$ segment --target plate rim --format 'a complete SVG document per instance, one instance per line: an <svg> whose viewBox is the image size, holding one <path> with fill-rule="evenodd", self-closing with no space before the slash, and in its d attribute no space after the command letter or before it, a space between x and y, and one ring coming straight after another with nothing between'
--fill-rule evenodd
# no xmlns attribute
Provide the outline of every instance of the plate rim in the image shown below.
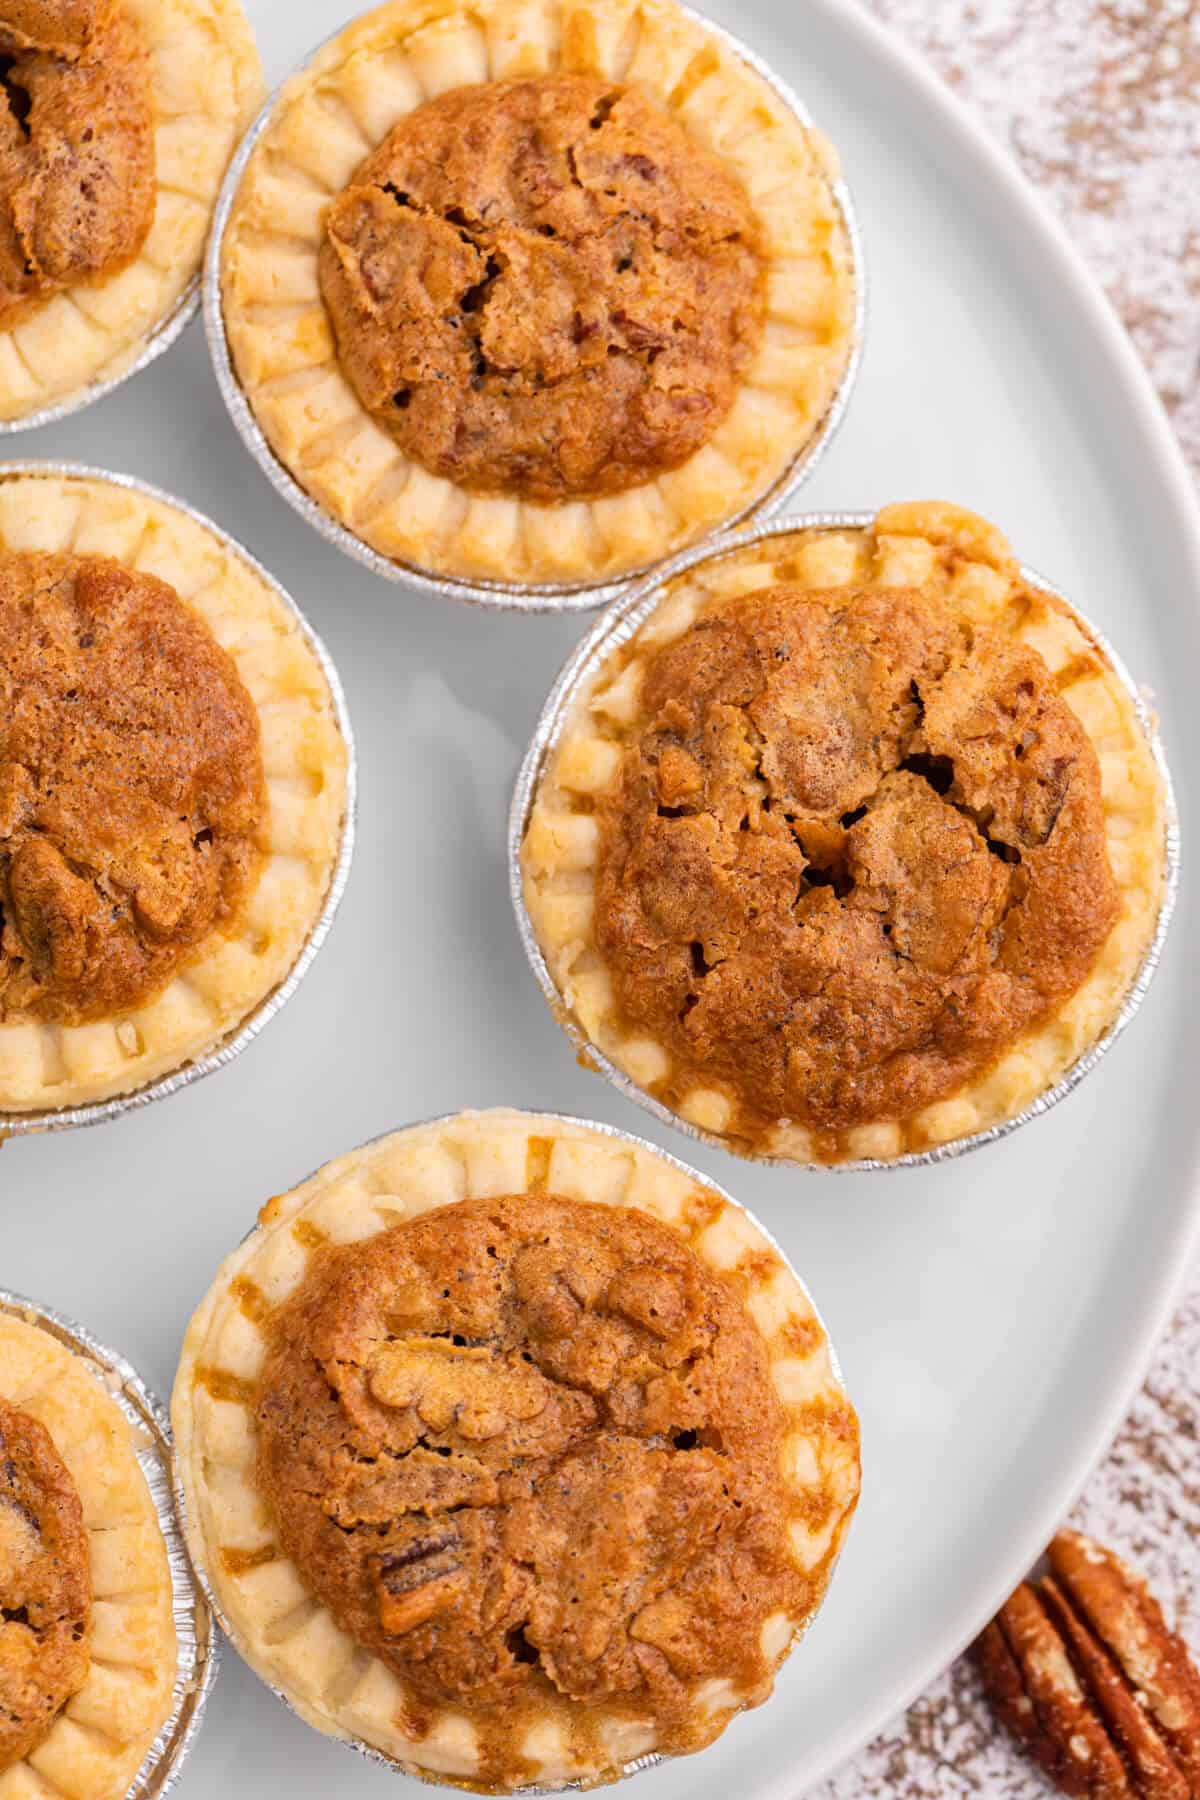
<svg viewBox="0 0 1200 1800"><path fill-rule="evenodd" d="M1146 450L1148 472L1168 505L1191 572L1193 591L1200 591L1200 503L1185 456L1150 377L1111 302L1065 228L1004 147L918 51L871 13L862 0L805 0L808 7L923 104L939 132L962 152L968 173L998 197L1048 270L1057 275L1070 303L1085 324ZM755 1800L798 1800L838 1771L906 1710L962 1653L1034 1562L1110 1447L1141 1388L1158 1343L1169 1324L1200 1249L1200 1139L1179 1181L1191 1197L1163 1237L1153 1289L1120 1371L1065 1474L1040 1494L1015 1539L1011 1555L956 1613L956 1623L941 1633L889 1692L885 1701L808 1753L796 1744L796 1763L785 1778L767 1778Z"/></svg>

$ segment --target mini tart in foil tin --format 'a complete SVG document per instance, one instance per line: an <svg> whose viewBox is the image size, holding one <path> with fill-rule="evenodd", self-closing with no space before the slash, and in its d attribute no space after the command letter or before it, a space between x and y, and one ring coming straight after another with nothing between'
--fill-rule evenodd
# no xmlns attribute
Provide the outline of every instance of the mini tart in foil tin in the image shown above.
<svg viewBox="0 0 1200 1800"><path fill-rule="evenodd" d="M156 360L173 345L200 307L202 264L212 213L229 160L260 102L264 86L256 43L239 0L124 0L151 55L151 83L157 127L155 135L156 195L154 218L144 246L132 266L93 286L83 284L53 295L11 330L0 333L0 436L58 422L101 399Z"/></svg>
<svg viewBox="0 0 1200 1800"><path fill-rule="evenodd" d="M866 310L863 256L853 203L834 154L795 95L738 39L677 1L540 0L515 12L507 0L447 12L416 0L393 0L334 35L272 96L233 161L218 206L205 270L204 317L218 382L236 428L277 491L324 537L378 574L482 606L531 612L586 610L607 602L689 542L777 510L811 472L845 414L860 359ZM768 318L762 347L732 409L709 443L669 476L602 500L532 506L511 498L471 495L409 460L367 415L339 368L316 261L326 206L401 116L421 101L466 84L557 70L645 80L704 145L725 153L769 229ZM237 244L243 210L255 232L246 274ZM235 263L244 298L231 297Z"/></svg>
<svg viewBox="0 0 1200 1800"><path fill-rule="evenodd" d="M167 1413L130 1364L74 1322L19 1295L0 1290L0 1340L6 1348L4 1397L16 1406L29 1405L55 1435L70 1432L74 1418L67 1384L42 1404L35 1394L39 1381L34 1333L45 1334L56 1363L64 1351L79 1360L122 1418L163 1542L169 1574L176 1651L173 1679L165 1693L160 1725L126 1791L128 1800L161 1800L174 1786L193 1745L218 1670L220 1646L214 1615L194 1577L173 1506L174 1453ZM112 1615L103 1622L114 1664L121 1663L117 1642L123 1610L142 1604L140 1592L124 1600L121 1558L93 1558L94 1603ZM53 1732L31 1755L37 1792L43 1791L40 1777L81 1800L93 1800L94 1791L79 1778L69 1781L73 1743L52 1744ZM78 1716L80 1744L84 1744L92 1709L86 1685L61 1715L69 1723ZM100 1533L115 1545L132 1528L125 1518L146 1496L136 1494L126 1504L118 1530ZM110 1506L120 1490L119 1480L102 1489ZM59 1450L66 1460L71 1454L64 1439ZM134 1646L142 1641L134 1618ZM85 1523L93 1523L85 1500Z"/></svg>
<svg viewBox="0 0 1200 1800"><path fill-rule="evenodd" d="M736 1201L678 1160L617 1129L554 1115L499 1109L453 1115L406 1128L353 1151L263 1207L257 1226L226 1261L188 1327L173 1396L179 1507L195 1568L229 1640L280 1698L315 1728L406 1774L480 1791L551 1792L615 1779L660 1761L653 1724L598 1706L585 1728L577 1707L539 1689L538 1721L499 1757L465 1707L442 1706L410 1693L397 1674L343 1631L277 1541L277 1527L258 1490L256 1412L271 1313L295 1292L322 1246L362 1242L405 1220L469 1200L528 1195L632 1209L679 1233L696 1256L731 1282L763 1339L786 1424L780 1463L788 1496L791 1554L805 1577L806 1610L800 1618L776 1611L763 1623L764 1682L744 1696L728 1681L707 1681L696 1701L715 1736L739 1710L766 1697L771 1676L817 1613L857 1501L860 1481L858 1429L828 1337L803 1285L769 1235Z"/></svg>
<svg viewBox="0 0 1200 1800"><path fill-rule="evenodd" d="M1179 853L1176 810L1156 720L1107 640L1048 581L1015 563L1000 532L973 515L940 503L919 503L868 513L816 514L776 522L685 554L605 614L569 659L551 692L518 776L509 825L510 889L521 939L543 994L585 1066L601 1073L626 1096L686 1135L750 1159L816 1169L862 1170L933 1163L996 1140L1054 1105L1079 1083L1137 1011L1158 963L1176 893ZM785 581L827 591L843 586L918 588L933 570L952 609L977 622L995 617L1010 586L1031 603L1017 636L1038 650L1099 753L1108 852L1124 907L1087 981L1042 1025L1011 1045L996 1064L961 1092L903 1120L885 1120L849 1130L829 1145L796 1123L781 1119L767 1140L738 1135L733 1097L698 1080L677 1106L655 1093L670 1067L665 1048L626 1031L614 1014L611 981L591 937L592 891L598 844L593 798L615 777L620 760L621 691L594 712L589 702L607 688L612 658L628 666L626 647L636 638L649 649L681 635L704 603Z"/></svg>
<svg viewBox="0 0 1200 1800"><path fill-rule="evenodd" d="M170 583L232 657L260 717L268 828L263 865L228 937L216 934L158 995L122 1018L77 1027L0 1021L0 1138L104 1122L170 1094L232 1061L293 994L329 931L347 882L354 841L356 773L352 730L338 674L324 645L280 584L233 538L188 505L137 479L79 465L48 463L0 463L0 549L106 556Z"/></svg>

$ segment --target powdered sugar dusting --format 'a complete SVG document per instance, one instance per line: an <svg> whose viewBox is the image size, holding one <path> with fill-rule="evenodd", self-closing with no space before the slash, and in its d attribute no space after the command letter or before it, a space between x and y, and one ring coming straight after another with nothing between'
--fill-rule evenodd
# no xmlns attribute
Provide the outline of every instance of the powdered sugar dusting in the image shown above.
<svg viewBox="0 0 1200 1800"><path fill-rule="evenodd" d="M878 16L925 50L941 73L978 112L1062 218L1115 303L1148 365L1197 473L1200 463L1200 0L869 0ZM1197 1271L1188 1297L1158 1351L1149 1379L1108 1457L1091 1479L1072 1521L1140 1566L1169 1614L1200 1655L1200 1426L1200 1275ZM895 1724L809 1800L952 1800L984 1794L991 1800L1039 1800L1053 1791L993 1723L973 1670L961 1662L948 1672Z"/></svg>
<svg viewBox="0 0 1200 1800"><path fill-rule="evenodd" d="M1160 390L1194 465L1200 470L1200 6L1193 0L871 0L874 11L901 35L924 48L941 75L972 105L1062 219L1121 313Z"/></svg>

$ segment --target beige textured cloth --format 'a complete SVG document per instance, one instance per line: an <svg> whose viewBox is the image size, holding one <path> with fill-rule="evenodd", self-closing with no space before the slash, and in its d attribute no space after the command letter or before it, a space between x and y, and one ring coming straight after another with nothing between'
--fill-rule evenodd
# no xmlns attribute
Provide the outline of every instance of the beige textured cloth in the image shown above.
<svg viewBox="0 0 1200 1800"><path fill-rule="evenodd" d="M1059 214L1117 306L1154 378L1196 473L1200 476L1200 0L868 0L879 17L920 48L1002 142ZM1073 1520L1139 1563L1195 1647L1200 1645L1200 1275L1196 1270L1185 1302L1156 1357L1152 1372L1111 1453L1089 1482ZM943 1676L911 1710L809 1800L956 1800L983 1794L990 1800L1036 1800L1052 1791L991 1722L972 1671L960 1664Z"/></svg>

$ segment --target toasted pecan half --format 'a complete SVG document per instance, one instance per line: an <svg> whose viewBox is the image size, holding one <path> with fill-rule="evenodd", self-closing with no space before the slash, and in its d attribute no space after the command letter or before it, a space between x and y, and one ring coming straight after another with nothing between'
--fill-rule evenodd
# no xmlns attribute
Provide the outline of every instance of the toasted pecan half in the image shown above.
<svg viewBox="0 0 1200 1800"><path fill-rule="evenodd" d="M1182 1639L1170 1631L1143 1577L1110 1551L1077 1531L1058 1533L1049 1550L1051 1568L1073 1604L1115 1658L1133 1690L1175 1753L1175 1758L1194 1790L1200 1793L1200 1676Z"/></svg>
<svg viewBox="0 0 1200 1800"><path fill-rule="evenodd" d="M1088 1800L1200 1800L1200 1676L1182 1639L1169 1629L1143 1578L1112 1553L1077 1531L1063 1531L1048 1549L1051 1576L1020 1586L977 1640L973 1654L996 1716L1065 1794Z"/></svg>

